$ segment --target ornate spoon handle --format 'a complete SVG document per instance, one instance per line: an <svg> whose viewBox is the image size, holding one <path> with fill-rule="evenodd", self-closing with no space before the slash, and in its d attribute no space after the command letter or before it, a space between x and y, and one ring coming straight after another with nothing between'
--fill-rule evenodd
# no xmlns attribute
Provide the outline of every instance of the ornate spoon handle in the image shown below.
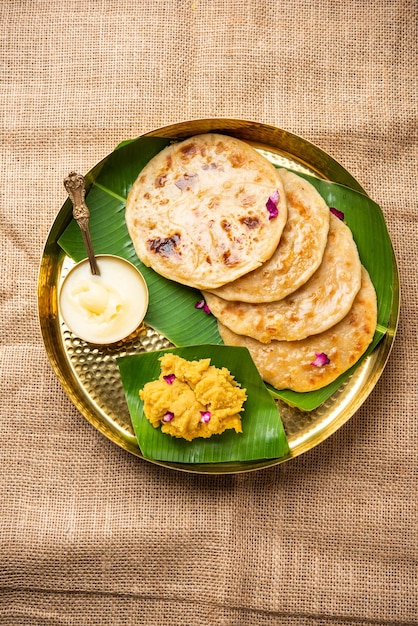
<svg viewBox="0 0 418 626"><path fill-rule="evenodd" d="M92 274L95 275L100 275L99 268L94 253L89 227L89 217L90 213L85 201L85 180L83 176L74 172L70 172L68 176L64 180L64 185L73 205L73 216L80 228L86 248Z"/></svg>

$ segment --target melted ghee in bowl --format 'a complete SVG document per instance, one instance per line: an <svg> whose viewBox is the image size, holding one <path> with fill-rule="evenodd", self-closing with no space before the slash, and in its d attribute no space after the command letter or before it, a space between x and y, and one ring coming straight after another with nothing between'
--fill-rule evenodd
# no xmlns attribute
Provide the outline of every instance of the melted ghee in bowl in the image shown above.
<svg viewBox="0 0 418 626"><path fill-rule="evenodd" d="M72 332L82 339L91 343L102 344L110 344L122 340L132 333L143 322L148 306L148 291L146 283L141 273L129 262L122 258L110 255L98 255L97 259L100 275L96 276L91 273L89 262L85 259L73 267L64 280L60 291L59 300L60 311L65 322Z"/></svg>

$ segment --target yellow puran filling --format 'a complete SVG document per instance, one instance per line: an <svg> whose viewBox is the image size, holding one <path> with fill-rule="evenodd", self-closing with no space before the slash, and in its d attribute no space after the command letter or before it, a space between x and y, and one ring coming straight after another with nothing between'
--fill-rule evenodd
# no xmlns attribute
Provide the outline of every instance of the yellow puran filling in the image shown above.
<svg viewBox="0 0 418 626"><path fill-rule="evenodd" d="M246 392L235 380L227 368L217 368L210 364L210 358L197 361L188 361L172 353L168 353L160 358L161 370L159 378L146 384L139 394L144 403L144 415L156 429L161 426L161 431L177 438L183 438L190 441L198 437L208 438L215 434L220 434L228 429L233 429L238 433L242 432L240 412L247 397Z"/></svg>

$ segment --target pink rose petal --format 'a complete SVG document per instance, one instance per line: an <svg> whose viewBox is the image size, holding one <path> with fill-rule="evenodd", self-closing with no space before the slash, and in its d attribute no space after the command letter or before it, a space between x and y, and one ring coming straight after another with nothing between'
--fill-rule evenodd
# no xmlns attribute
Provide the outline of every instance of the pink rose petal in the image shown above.
<svg viewBox="0 0 418 626"><path fill-rule="evenodd" d="M195 308L198 309L203 309L206 314L210 315L211 313L209 306L207 304L204 299L202 299L195 304Z"/></svg>
<svg viewBox="0 0 418 626"><path fill-rule="evenodd" d="M320 367L330 363L330 359L328 357L324 352L320 353L316 352L315 354L316 356L315 360L310 364L317 367Z"/></svg>
<svg viewBox="0 0 418 626"><path fill-rule="evenodd" d="M203 423L207 423L209 422L211 418L211 414L210 411L200 411L201 416L201 420Z"/></svg>
<svg viewBox="0 0 418 626"><path fill-rule="evenodd" d="M166 382L166 383L170 385L174 382L175 378L176 378L174 374L170 374L168 375L164 375L163 378Z"/></svg>
<svg viewBox="0 0 418 626"><path fill-rule="evenodd" d="M278 204L280 197L279 191L277 189L268 199L266 203L266 207L269 213L269 220L276 218L278 215Z"/></svg>
<svg viewBox="0 0 418 626"><path fill-rule="evenodd" d="M332 214L342 221L344 220L344 213L338 209L337 209L334 207L330 207L330 210Z"/></svg>

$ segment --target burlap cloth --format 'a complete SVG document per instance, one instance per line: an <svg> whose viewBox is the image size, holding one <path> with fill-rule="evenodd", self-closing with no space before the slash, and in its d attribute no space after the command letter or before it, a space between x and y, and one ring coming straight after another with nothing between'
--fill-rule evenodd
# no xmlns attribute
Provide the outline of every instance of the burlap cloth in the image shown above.
<svg viewBox="0 0 418 626"><path fill-rule="evenodd" d="M0 623L10 625L174 625L417 624L417 331L416 290L417 284L417 6L413 0L318 0L312 3L299 0L151 0L143 3L130 0L4 0L0 3L2 147L1 154L1 452ZM346 425L318 447L288 463L257 473L216 477L181 474L146 463L117 447L96 431L72 405L52 372L38 327L36 290L38 266L48 231L66 195L61 181L72 167L85 173L122 140L174 122L201 117L233 117L269 123L307 138L341 162L383 208L399 263L402 289L402 312L397 338L389 363L369 399Z"/></svg>

